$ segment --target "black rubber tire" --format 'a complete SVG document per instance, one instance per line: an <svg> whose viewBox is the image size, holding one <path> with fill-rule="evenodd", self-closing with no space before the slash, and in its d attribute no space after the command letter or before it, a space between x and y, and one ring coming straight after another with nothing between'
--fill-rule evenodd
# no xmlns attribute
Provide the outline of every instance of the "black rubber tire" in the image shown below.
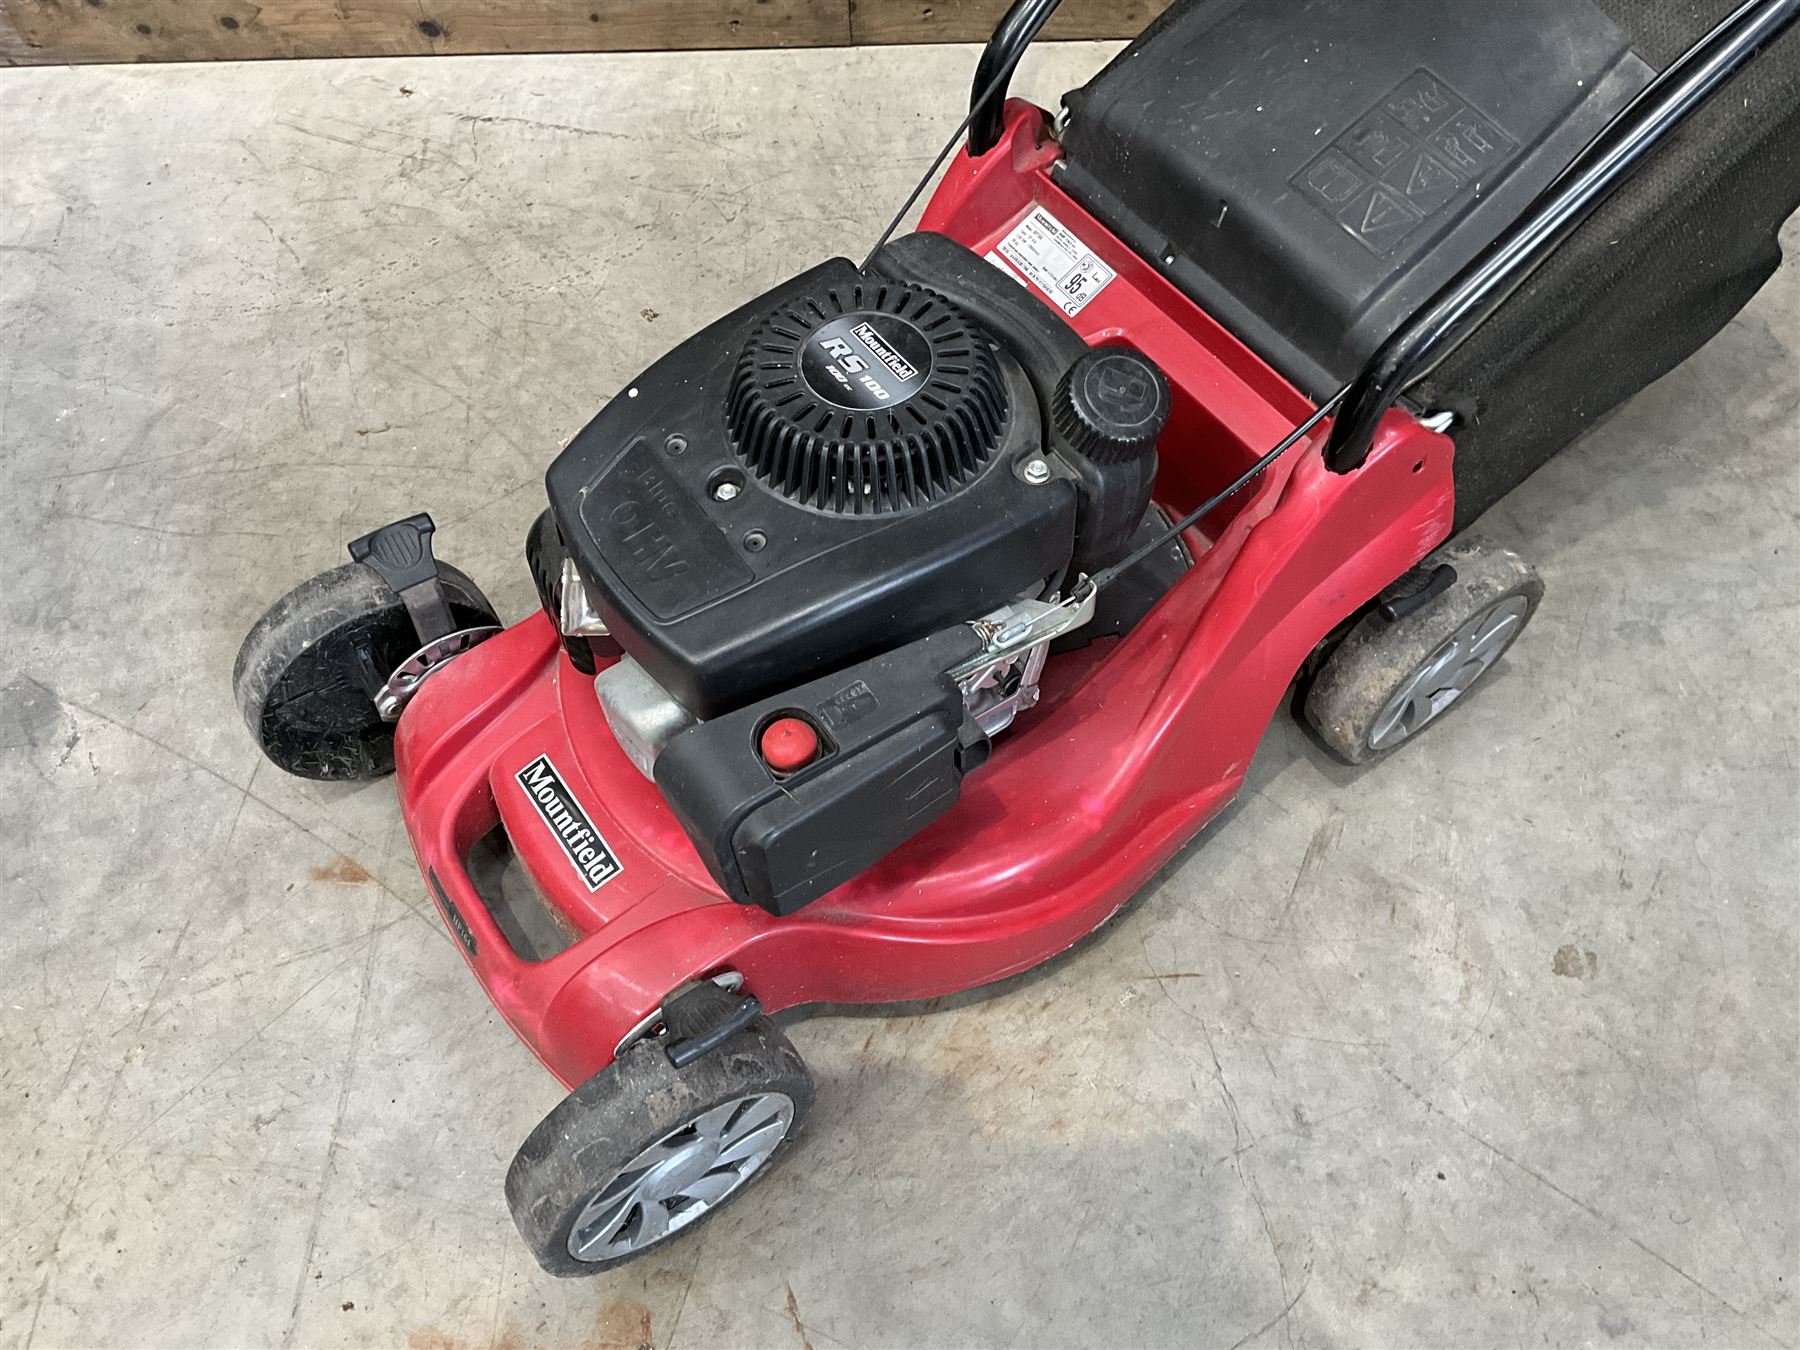
<svg viewBox="0 0 1800 1350"><path fill-rule="evenodd" d="M1394 623L1374 608L1353 626L1326 658L1307 691L1303 705L1305 718L1332 752L1347 763L1360 766L1385 757L1417 738L1415 734L1378 751L1371 743L1378 715L1410 676L1438 653L1463 625L1512 596L1524 597L1527 607L1524 618L1501 651L1502 656L1528 624L1544 594L1544 584L1533 567L1514 552L1477 536L1455 540L1426 559L1419 570L1428 572L1446 561L1456 569L1456 581L1424 608ZM1471 688L1486 680L1491 664ZM1420 728L1421 734L1442 717Z"/></svg>
<svg viewBox="0 0 1800 1350"><path fill-rule="evenodd" d="M364 649L383 679L419 648L416 632L402 601L371 568L351 562L308 580L279 600L248 632L233 668L233 690L237 705L259 747L274 765L295 776L323 781L361 781L380 777L394 770L394 724L381 721L366 687L357 650ZM439 563L439 574L458 628L499 624L494 608L471 579L455 568Z"/></svg>
<svg viewBox="0 0 1800 1350"><path fill-rule="evenodd" d="M546 509L534 521L527 535L526 557L542 607L554 625L560 630L562 573L567 551L550 511ZM575 669L585 675L593 676L597 669L595 654L589 638L563 636L561 643Z"/></svg>
<svg viewBox="0 0 1800 1350"><path fill-rule="evenodd" d="M514 1223L538 1262L548 1273L561 1277L585 1277L619 1266L694 1231L757 1184L788 1155L815 1098L812 1078L791 1042L766 1018L758 1018L715 1050L677 1071L658 1040L641 1041L566 1097L523 1142L508 1171L504 1188ZM571 1230L588 1200L644 1149L712 1108L751 1092L780 1092L792 1101L794 1115L787 1135L762 1167L706 1214L630 1256L603 1261L580 1261L568 1250Z"/></svg>

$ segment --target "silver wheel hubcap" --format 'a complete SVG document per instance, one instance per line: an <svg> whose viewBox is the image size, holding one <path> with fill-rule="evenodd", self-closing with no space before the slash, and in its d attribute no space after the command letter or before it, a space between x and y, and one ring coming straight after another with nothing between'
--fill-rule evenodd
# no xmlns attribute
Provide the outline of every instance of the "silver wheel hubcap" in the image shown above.
<svg viewBox="0 0 1800 1350"><path fill-rule="evenodd" d="M1525 596L1511 596L1486 609L1465 624L1403 681L1375 718L1369 739L1370 748L1379 751L1399 744L1439 717L1491 667L1514 639L1525 622L1529 606Z"/></svg>
<svg viewBox="0 0 1800 1350"><path fill-rule="evenodd" d="M752 1093L730 1100L675 1129L639 1153L593 1195L575 1221L567 1243L571 1256L580 1261L605 1261L631 1255L680 1230L722 1203L763 1165L790 1131L794 1113L793 1101L782 1093Z"/></svg>

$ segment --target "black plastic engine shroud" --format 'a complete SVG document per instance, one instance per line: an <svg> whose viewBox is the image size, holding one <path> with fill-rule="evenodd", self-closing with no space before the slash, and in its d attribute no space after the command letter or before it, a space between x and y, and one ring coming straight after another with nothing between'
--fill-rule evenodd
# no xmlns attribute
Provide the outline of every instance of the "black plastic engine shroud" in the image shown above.
<svg viewBox="0 0 1800 1350"><path fill-rule="evenodd" d="M841 257L811 269L735 311L672 350L596 416L549 468L546 484L558 529L622 648L699 718L708 718L1042 589L1063 575L1074 549L1078 487L1067 475L1029 484L1014 469L1046 443L1039 400L1018 361L949 302L916 285L866 276Z"/></svg>

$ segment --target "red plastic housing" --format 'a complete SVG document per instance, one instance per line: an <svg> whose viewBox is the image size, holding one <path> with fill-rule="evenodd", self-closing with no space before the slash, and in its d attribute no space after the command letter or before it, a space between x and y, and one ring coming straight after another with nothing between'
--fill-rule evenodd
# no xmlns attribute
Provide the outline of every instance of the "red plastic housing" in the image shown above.
<svg viewBox="0 0 1800 1350"><path fill-rule="evenodd" d="M1003 735L952 811L869 871L792 916L778 918L722 897L653 784L625 758L604 720L592 684L563 659L550 623L540 612L444 667L425 684L399 723L397 750L401 807L419 861L473 971L510 1025L565 1085L577 1085L610 1062L621 1039L652 1017L666 994L687 980L736 969L769 1011L805 1002L871 1003L933 997L1013 975L1066 948L1115 912L1237 792L1260 738L1304 659L1334 628L1446 538L1453 518L1452 442L1395 412L1361 470L1336 476L1321 463L1322 429L1189 535L1196 564L1131 634L1049 661L1040 705ZM1234 478L1313 410L1309 402L1058 189L1049 170L1060 154L1040 108L1011 102L1003 141L982 159L955 158L921 222L985 255L1035 206L1045 206L1117 275L1071 321L1089 344L1129 344L1168 374L1175 408L1160 445L1159 503L1182 514ZM541 962L515 953L469 874L470 852L499 825L569 946ZM556 824L519 775L545 756L617 864L593 889L563 841L581 825Z"/></svg>

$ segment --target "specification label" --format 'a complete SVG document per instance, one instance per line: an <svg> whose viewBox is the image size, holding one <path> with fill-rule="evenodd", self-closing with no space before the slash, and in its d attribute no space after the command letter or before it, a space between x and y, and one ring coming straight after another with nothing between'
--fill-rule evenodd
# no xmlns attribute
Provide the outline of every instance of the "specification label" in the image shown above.
<svg viewBox="0 0 1800 1350"><path fill-rule="evenodd" d="M1080 239L1043 207L1036 207L988 254L988 260L1028 280L1066 314L1073 317L1089 304L1117 275L1090 252Z"/></svg>

